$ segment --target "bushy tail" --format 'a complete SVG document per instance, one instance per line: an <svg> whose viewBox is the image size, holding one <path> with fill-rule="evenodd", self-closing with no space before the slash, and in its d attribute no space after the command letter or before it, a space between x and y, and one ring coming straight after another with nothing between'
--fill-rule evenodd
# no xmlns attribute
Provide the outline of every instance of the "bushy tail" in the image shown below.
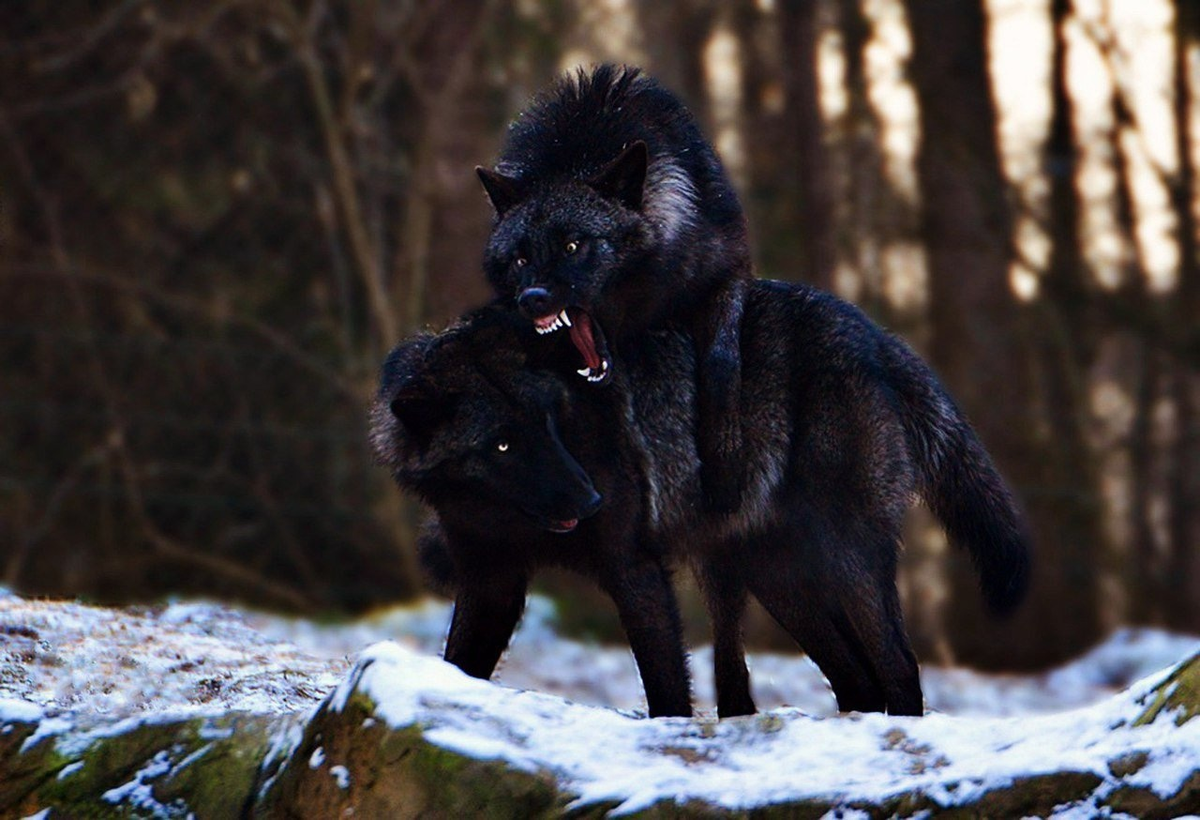
<svg viewBox="0 0 1200 820"><path fill-rule="evenodd" d="M888 352L890 381L899 398L906 433L917 459L923 500L942 523L952 543L968 551L977 570L984 598L990 610L999 616L1010 613L1024 598L1029 582L1032 549L1029 528L1013 496L973 429L927 366L901 341L893 339Z"/></svg>

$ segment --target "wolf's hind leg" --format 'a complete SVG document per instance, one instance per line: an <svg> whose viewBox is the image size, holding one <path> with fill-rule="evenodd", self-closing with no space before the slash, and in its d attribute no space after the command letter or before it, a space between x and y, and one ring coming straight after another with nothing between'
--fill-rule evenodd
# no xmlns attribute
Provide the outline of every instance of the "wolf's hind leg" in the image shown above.
<svg viewBox="0 0 1200 820"><path fill-rule="evenodd" d="M696 576L705 598L706 606L712 622L714 677L718 714L722 718L753 714L757 711L750 690L749 675L745 660L742 620L746 602L746 586L736 563L723 556L704 558L696 567Z"/></svg>
<svg viewBox="0 0 1200 820"><path fill-rule="evenodd" d="M866 586L859 586L860 606L855 609L855 631L867 639L869 656L886 697L888 713L894 715L921 716L925 711L917 661L905 629L897 589L893 578L878 578L874 593ZM862 605L869 596L871 606Z"/></svg>
<svg viewBox="0 0 1200 820"><path fill-rule="evenodd" d="M489 678L508 644L525 606L527 582L523 577L506 578L490 578L485 582L476 580L460 582L455 600L452 620L445 650L444 659L469 675L483 679Z"/></svg>
<svg viewBox="0 0 1200 820"><path fill-rule="evenodd" d="M906 633L895 580L895 537L885 533L861 533L860 537L869 547L859 549L851 539L832 539L829 550L842 557L856 556L854 560L844 560L833 565L821 585L827 598L826 608L844 642L857 657L884 698L886 710L891 715L919 716L923 714L923 699L917 662Z"/></svg>
<svg viewBox="0 0 1200 820"><path fill-rule="evenodd" d="M615 603L643 682L650 717L677 716L692 716L690 680L683 643L682 627L676 601L667 571L659 561L648 558L638 558L609 572L600 582Z"/></svg>
<svg viewBox="0 0 1200 820"><path fill-rule="evenodd" d="M700 313L694 331L697 350L697 396L698 400L697 445L701 463L700 474L705 503L709 512L728 513L737 510L746 481L742 450L741 393L741 327L747 282L737 279L716 293L707 308Z"/></svg>
<svg viewBox="0 0 1200 820"><path fill-rule="evenodd" d="M839 711L884 712L886 707L886 696L858 648L844 630L838 628L838 615L828 609L831 603L835 608L838 603L826 601L819 586L802 577L803 568L790 567L783 572L759 572L751 582L750 589L767 611L809 656L830 683Z"/></svg>

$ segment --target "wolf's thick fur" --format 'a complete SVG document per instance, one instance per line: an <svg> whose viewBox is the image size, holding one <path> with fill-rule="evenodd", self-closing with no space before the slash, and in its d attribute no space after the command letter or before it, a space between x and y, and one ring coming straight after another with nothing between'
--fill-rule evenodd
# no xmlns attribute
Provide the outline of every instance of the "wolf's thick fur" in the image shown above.
<svg viewBox="0 0 1200 820"><path fill-rule="evenodd" d="M1012 609L1024 594L1029 568L1029 538L1013 498L968 424L927 367L902 342L873 325L856 307L807 286L761 281L748 288L741 344L748 490L732 516L703 512L694 426L705 422L696 414L693 375L696 357L689 338L674 332L652 333L622 361L610 390L594 391L550 378L566 369L559 361L524 362L497 353L520 342L493 332L486 341L492 359L478 362L475 382L513 385L504 390L536 405L568 387L571 422L563 427L562 441L605 497L603 509L574 533L550 540L544 559L589 572L586 556L594 550L599 561L658 554L657 548L690 561L705 594L713 624L718 711L723 716L754 712L739 629L746 593L753 594L824 671L843 710L921 714L922 700L917 666L905 632L894 582L902 518L916 494L942 519L952 540L973 555L987 602L999 613ZM479 481L441 498L425 494L439 513L452 507L474 530L446 520L426 538L422 557L455 591L485 584L484 575L529 570L534 564L494 545L498 540L524 544L530 521L484 497L498 492ZM390 421L398 377L386 373L375 417L375 448L395 470L398 452L406 452L404 428ZM651 643L673 668L682 656L675 617L659 590L644 602L652 612L672 612ZM474 439L475 424L455 415L442 421L446 443ZM427 362L411 366L451 393L445 363ZM509 409L498 413L535 440L542 427ZM534 467L529 490L556 486L551 462L541 478ZM418 490L429 477L403 468L397 479ZM493 665L508 637L496 633L486 652ZM455 333L477 336L470 322ZM489 556L475 567L469 553ZM505 472L500 482L518 481Z"/></svg>
<svg viewBox="0 0 1200 820"><path fill-rule="evenodd" d="M500 298L515 298L528 317L553 332L565 325L553 318L564 313L583 358L583 374L598 382L607 377L605 368L642 342L646 333L669 323L688 329L698 346L699 449L705 498L712 509L725 512L735 506L742 487L741 434L737 397L740 390L739 331L744 291L752 273L745 215L719 160L681 100L634 68L605 65L566 76L539 98L512 125L495 171L478 169L498 216L484 256L487 276Z"/></svg>
<svg viewBox="0 0 1200 820"><path fill-rule="evenodd" d="M472 676L489 678L523 610L528 580L542 566L563 566L595 580L613 598L640 670L651 716L691 715L689 684L678 611L662 556L643 548L638 532L645 495L635 443L628 440L623 418L608 411L609 400L589 401L586 394L604 394L576 378L567 379L529 367L525 350L537 346L532 328L509 310L485 308L439 336L419 336L397 346L384 365L379 393L370 420L374 450L400 486L414 492L438 514L436 537L425 537L421 560L436 586L455 595L455 609L444 657ZM597 487L614 513L594 515L598 500ZM572 454L564 449L559 435L572 442ZM585 475L575 457L589 465Z"/></svg>
<svg viewBox="0 0 1200 820"><path fill-rule="evenodd" d="M749 288L742 331L744 456L750 481L740 509L727 519L695 515L687 485L671 485L653 468L659 529L673 548L686 551L694 564L713 619L718 707L722 715L753 711L739 637L743 597L751 592L819 665L832 684L840 708L920 715L922 703L917 667L904 630L895 581L897 551L904 516L914 496L920 496L943 523L952 541L972 554L988 605L1002 614L1020 602L1028 581L1030 553L1028 530L1012 496L977 437L927 366L900 340L878 328L854 306L807 286L761 281ZM633 393L640 425L652 426L662 414L643 381ZM663 462L687 461L686 434L677 434ZM666 431L650 429L659 441Z"/></svg>

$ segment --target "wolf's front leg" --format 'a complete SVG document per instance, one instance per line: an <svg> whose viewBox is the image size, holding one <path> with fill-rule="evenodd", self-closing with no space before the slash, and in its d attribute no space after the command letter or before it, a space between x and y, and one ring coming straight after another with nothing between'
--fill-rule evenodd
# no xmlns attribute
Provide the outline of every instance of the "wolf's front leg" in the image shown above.
<svg viewBox="0 0 1200 820"><path fill-rule="evenodd" d="M746 584L739 567L745 555L729 549L702 557L695 565L695 574L705 598L705 603L712 622L714 676L718 713L721 718L753 714L757 711L751 694L749 676L745 658L742 619L746 604Z"/></svg>
<svg viewBox="0 0 1200 820"><path fill-rule="evenodd" d="M454 604L454 610L445 652L444 659L471 676L484 679L489 678L508 644L525 606L527 583L524 577L460 580Z"/></svg>
<svg viewBox="0 0 1200 820"><path fill-rule="evenodd" d="M730 513L738 508L746 480L742 456L741 385L741 326L747 282L738 279L721 288L710 301L708 308L700 313L694 330L697 352L697 387L698 409L696 431L701 483L706 509L716 513Z"/></svg>
<svg viewBox="0 0 1200 820"><path fill-rule="evenodd" d="M633 559L630 563L615 569L602 581L602 585L615 602L643 682L650 717L692 716L689 670L683 644L682 627L676 601L667 571L659 561L647 557Z"/></svg>

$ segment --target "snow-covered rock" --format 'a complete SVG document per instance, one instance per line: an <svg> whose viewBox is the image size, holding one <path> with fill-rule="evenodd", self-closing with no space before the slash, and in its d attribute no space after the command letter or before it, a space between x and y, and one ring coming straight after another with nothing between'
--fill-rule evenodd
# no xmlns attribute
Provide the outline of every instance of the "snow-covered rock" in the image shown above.
<svg viewBox="0 0 1200 820"><path fill-rule="evenodd" d="M534 816L549 812L691 814L769 809L783 816L820 816L838 809L881 817L960 808L988 816L1095 816L1106 809L1137 809L1137 816L1176 816L1200 809L1200 721L1190 720L1200 706L1200 655L1171 672L1159 673L1094 706L1058 714L1021 718L965 718L934 714L921 718L857 715L821 718L790 708L738 719L644 719L612 710L573 704L552 696L507 689L467 677L450 666L390 643L366 649L352 672L309 721L302 740L277 771L267 805L305 816L305 806L318 806L331 817L351 808L441 816Z"/></svg>
<svg viewBox="0 0 1200 820"><path fill-rule="evenodd" d="M916 718L829 714L827 693L801 660L777 655L752 658L759 700L796 699L752 717L718 721L706 710L698 718L646 720L626 682L584 685L589 678L620 675L628 653L565 641L553 633L545 604L537 602L501 673L508 686L471 679L435 657L448 613L438 604L389 613L345 627L319 626L200 604L120 610L26 601L11 595L0 598L0 816L313 817L493 816L714 816L752 812L757 816L828 817L905 816L947 810L982 816L1177 816L1200 811L1200 661L1196 640L1146 631L1121 633L1085 657L1045 676L991 677L955 670L924 670L929 700L949 713ZM347 659L380 634L404 634L405 644L378 643ZM572 701L630 700L621 709ZM1175 665L1131 683L1130 677L1170 663ZM538 691L512 688L520 680Z"/></svg>

